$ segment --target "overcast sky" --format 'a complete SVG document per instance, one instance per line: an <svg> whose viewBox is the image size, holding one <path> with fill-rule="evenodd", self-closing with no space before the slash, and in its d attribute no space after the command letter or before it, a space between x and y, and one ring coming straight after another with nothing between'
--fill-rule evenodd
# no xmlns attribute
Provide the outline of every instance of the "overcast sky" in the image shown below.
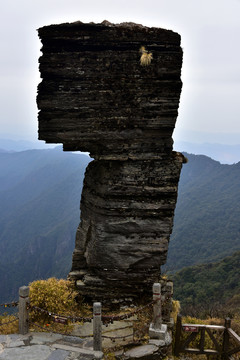
<svg viewBox="0 0 240 360"><path fill-rule="evenodd" d="M41 46L36 29L43 26L55 23L70 22L79 20L85 22L101 22L105 19L116 23L128 21L139 23L148 26L160 27L177 31L181 36L184 53L182 77L183 87L178 118L174 138L179 141L200 142L240 143L240 6L240 0L114 0L1 0L0 21L0 136L10 134L12 138L37 140L37 118L36 95L37 85L40 81L38 69L38 61Z"/></svg>

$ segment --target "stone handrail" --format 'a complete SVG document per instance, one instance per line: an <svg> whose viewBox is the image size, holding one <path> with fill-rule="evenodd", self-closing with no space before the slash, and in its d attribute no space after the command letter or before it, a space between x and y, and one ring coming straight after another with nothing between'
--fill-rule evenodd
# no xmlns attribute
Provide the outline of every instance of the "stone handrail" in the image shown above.
<svg viewBox="0 0 240 360"><path fill-rule="evenodd" d="M93 320L93 350L98 351L102 351L102 322L108 323L117 320L123 320L131 317L140 312L144 310L149 306L153 305L153 320L150 326L149 333L150 338L154 338L163 340L166 335L167 329L167 325L162 324L162 317L161 310L162 306L161 295L161 284L156 282L153 286L153 301L143 306L136 310L130 312L126 314L114 316L102 316L101 303L97 302L93 303L93 319L90 318L66 316L53 313L35 306L31 306L29 296L29 287L23 285L19 290L19 333L24 335L28 333L29 329L29 314L30 310L35 310L46 313L55 319L55 321L63 324L67 324L67 320L77 321L75 320L80 320L85 322Z"/></svg>

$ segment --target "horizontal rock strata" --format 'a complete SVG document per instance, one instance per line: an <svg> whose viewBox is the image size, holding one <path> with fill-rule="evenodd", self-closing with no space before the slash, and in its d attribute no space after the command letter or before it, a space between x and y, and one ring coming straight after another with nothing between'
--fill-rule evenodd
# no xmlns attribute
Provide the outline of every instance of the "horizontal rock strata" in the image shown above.
<svg viewBox="0 0 240 360"><path fill-rule="evenodd" d="M43 79L39 86L37 99L39 110L39 138L50 143L63 143L64 150L75 151L88 151L95 160L90 163L86 171L81 201L81 222L77 231L72 270L69 276L76 280L80 292L92 299L129 298L138 298L140 294L150 293L153 282L159 279L160 266L166 262L168 243L172 229L179 177L184 158L181 154L172 152L172 136L177 116L182 83L180 78L182 61L182 51L180 45L180 36L174 32L157 28L149 28L130 23L115 25L105 22L101 24L86 24L76 23L46 26L38 30L43 46L40 61L40 71ZM148 58L148 65L141 65L142 54Z"/></svg>

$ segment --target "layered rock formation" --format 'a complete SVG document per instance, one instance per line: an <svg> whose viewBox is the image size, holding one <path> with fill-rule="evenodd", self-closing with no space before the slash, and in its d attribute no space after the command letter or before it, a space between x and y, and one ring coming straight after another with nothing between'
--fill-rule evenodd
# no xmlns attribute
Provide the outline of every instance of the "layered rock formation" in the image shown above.
<svg viewBox="0 0 240 360"><path fill-rule="evenodd" d="M75 279L81 293L94 299L129 298L139 299L139 295L151 292L152 283L159 279L160 267L166 260L169 239L172 229L179 177L184 158L181 154L172 152L172 136L177 116L182 83L180 78L182 61L182 51L180 45L180 36L174 32L156 28L149 28L130 23L116 25L105 22L101 24L86 24L76 23L46 26L38 30L43 46L40 61L40 71L43 79L39 86L37 99L39 110L39 138L49 143L63 143L64 150L75 151L88 151L95 160L90 163L86 171L81 201L81 220L77 233L72 268L70 277ZM143 54L148 60L146 65L140 60Z"/></svg>

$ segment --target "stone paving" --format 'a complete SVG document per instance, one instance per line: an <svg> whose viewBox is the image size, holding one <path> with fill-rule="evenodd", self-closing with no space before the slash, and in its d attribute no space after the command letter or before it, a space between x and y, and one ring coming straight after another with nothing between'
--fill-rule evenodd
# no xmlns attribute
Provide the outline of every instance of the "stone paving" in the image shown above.
<svg viewBox="0 0 240 360"><path fill-rule="evenodd" d="M104 359L103 353L99 351L93 351L92 324L87 323L82 326L76 326L74 331L71 336L59 334L42 332L32 332L25 335L16 334L6 335L0 335L0 360L87 360ZM115 347L117 342L118 345L126 345L114 353L117 360L131 360L135 359L154 360L158 360L164 358L169 346L172 342L171 334L167 332L164 340L150 339L147 344L135 346L131 348L126 347L129 339L131 344L133 339L132 326L129 330L129 322L125 321L120 324L116 323L103 326L103 347L110 349L111 345ZM116 339L112 344L106 339L106 335ZM123 336L127 336L123 344L118 335Z"/></svg>
<svg viewBox="0 0 240 360"><path fill-rule="evenodd" d="M92 360L103 359L103 353L99 351L93 351L93 340L91 337L83 339L75 336L66 336L59 334L36 332L32 332L25 335L16 334L6 335L0 335L0 360ZM152 360L158 360L164 357L162 355L163 346L171 344L171 338L169 335L165 342L161 340L155 340L151 339L148 344L134 347L125 352L123 349L115 353L116 359L127 360L137 359Z"/></svg>
<svg viewBox="0 0 240 360"><path fill-rule="evenodd" d="M0 335L0 360L86 360L103 359L103 353L99 351L93 351L92 346L93 346L93 342L92 338L83 339L73 336L66 336L59 334L33 332L26 335L13 334L9 335Z"/></svg>

